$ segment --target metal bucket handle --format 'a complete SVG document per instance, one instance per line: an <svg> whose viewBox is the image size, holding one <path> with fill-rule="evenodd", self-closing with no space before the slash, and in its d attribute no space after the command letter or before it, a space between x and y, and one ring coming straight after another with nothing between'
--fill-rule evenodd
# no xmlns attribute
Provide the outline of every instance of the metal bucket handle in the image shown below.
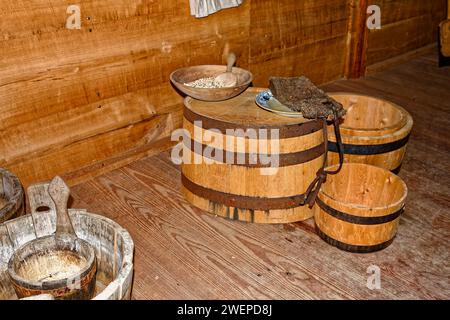
<svg viewBox="0 0 450 320"><path fill-rule="evenodd" d="M328 157L328 142L327 119L323 117L323 130L325 151L324 160L322 167L316 172L316 178L312 182L308 188L304 195L304 201L302 205L308 204L309 208L313 207L316 201L317 196L322 184L326 181L327 175L334 175L339 173L342 167L344 160L344 153L342 140L340 132L340 128L339 124L340 118L339 118L337 109L333 105L332 109L333 113L333 124L336 138L336 142L339 155L339 167L334 171L329 171L325 170L327 165Z"/></svg>

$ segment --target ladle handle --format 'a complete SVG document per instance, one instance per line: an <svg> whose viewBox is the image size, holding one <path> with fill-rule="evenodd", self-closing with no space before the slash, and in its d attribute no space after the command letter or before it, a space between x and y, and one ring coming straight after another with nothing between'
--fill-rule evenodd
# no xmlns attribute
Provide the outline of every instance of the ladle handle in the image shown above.
<svg viewBox="0 0 450 320"><path fill-rule="evenodd" d="M227 59L227 72L231 73L232 71L233 65L235 64L236 60L236 55L233 53L229 53Z"/></svg>
<svg viewBox="0 0 450 320"><path fill-rule="evenodd" d="M56 222L56 235L65 234L76 236L75 232L68 213L67 206L70 194L70 189L61 177L56 176L51 182L48 188L48 191L56 207L56 213L57 217Z"/></svg>

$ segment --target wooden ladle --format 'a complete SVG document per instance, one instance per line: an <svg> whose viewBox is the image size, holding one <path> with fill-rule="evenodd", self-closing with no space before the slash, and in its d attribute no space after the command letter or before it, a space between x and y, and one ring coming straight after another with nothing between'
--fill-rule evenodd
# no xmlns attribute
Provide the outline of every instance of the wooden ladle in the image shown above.
<svg viewBox="0 0 450 320"><path fill-rule="evenodd" d="M232 72L233 65L235 64L236 60L236 56L234 53L230 53L227 58L227 69L225 73L219 74L219 75L215 77L214 82L217 86L230 87L236 86L238 82L237 76Z"/></svg>

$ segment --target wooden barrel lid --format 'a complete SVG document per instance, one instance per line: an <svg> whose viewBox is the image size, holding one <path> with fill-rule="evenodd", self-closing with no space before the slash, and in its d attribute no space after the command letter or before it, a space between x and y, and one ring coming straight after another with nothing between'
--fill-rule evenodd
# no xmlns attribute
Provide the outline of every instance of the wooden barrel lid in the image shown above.
<svg viewBox="0 0 450 320"><path fill-rule="evenodd" d="M294 118L284 117L265 110L257 106L255 99L257 94L268 89L260 88L249 88L242 94L234 98L225 101L215 102L207 102L198 100L188 97L185 101L184 116L188 121L192 122L201 120L204 129L217 129L223 131L227 129L247 129L251 128L258 129L271 129L276 128L280 129L280 137L285 138L305 135L322 129L323 125L321 121L305 119L306 118Z"/></svg>

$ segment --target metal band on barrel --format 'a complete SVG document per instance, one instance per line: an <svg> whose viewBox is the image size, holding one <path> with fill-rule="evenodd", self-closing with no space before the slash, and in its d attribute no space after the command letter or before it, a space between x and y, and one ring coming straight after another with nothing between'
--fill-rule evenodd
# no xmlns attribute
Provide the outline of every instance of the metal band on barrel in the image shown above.
<svg viewBox="0 0 450 320"><path fill-rule="evenodd" d="M327 235L318 227L315 228L320 238L322 238L325 242L342 250L355 253L369 253L378 251L383 249L389 246L393 242L394 238L382 243L375 245L366 246L362 245L355 245L344 243L332 238Z"/></svg>
<svg viewBox="0 0 450 320"><path fill-rule="evenodd" d="M244 209L266 211L270 210L295 208L301 206L304 202L305 194L295 196L275 198L257 197L244 196L240 195L227 193L203 187L194 183L182 174L182 185L193 194L216 203L222 204L228 207L232 207Z"/></svg>
<svg viewBox="0 0 450 320"><path fill-rule="evenodd" d="M242 130L251 129L258 130L262 129L271 130L279 130L279 138L282 139L304 136L318 131L322 129L322 122L317 120L313 120L302 123L282 126L259 125L255 125L251 123L245 124L241 124L212 119L202 115L195 113L187 107L184 107L184 118L193 124L196 121L202 121L202 128L206 130L213 129L219 130L222 134L226 135L226 130ZM268 136L263 138L268 139Z"/></svg>
<svg viewBox="0 0 450 320"><path fill-rule="evenodd" d="M407 144L409 139L409 135L404 138L396 141L384 144L366 145L343 144L344 153L354 155L372 155L385 153L397 150L401 148ZM329 141L328 146L328 150L332 152L338 152L337 146L335 142Z"/></svg>
<svg viewBox="0 0 450 320"><path fill-rule="evenodd" d="M273 163L262 163L260 159L266 159L270 157L277 156L278 158L278 162L277 167L283 167L305 163L318 158L324 154L324 143L318 145L310 149L302 151L290 153L273 155L267 154L261 154L257 153L253 154L249 153L238 153L220 149L216 149L212 147L190 139L190 145L184 145L193 152L213 160L216 159L221 159L221 162L225 163L225 160L232 160L231 164L240 166L260 168L267 167L271 167ZM206 154L205 151L208 147L211 148L211 154Z"/></svg>
<svg viewBox="0 0 450 320"><path fill-rule="evenodd" d="M369 217L357 216L345 213L332 208L326 204L317 196L316 202L318 206L328 214L334 217L339 220L355 224L364 225L375 225L390 222L398 218L404 211L404 207L393 213L388 215L375 217Z"/></svg>

